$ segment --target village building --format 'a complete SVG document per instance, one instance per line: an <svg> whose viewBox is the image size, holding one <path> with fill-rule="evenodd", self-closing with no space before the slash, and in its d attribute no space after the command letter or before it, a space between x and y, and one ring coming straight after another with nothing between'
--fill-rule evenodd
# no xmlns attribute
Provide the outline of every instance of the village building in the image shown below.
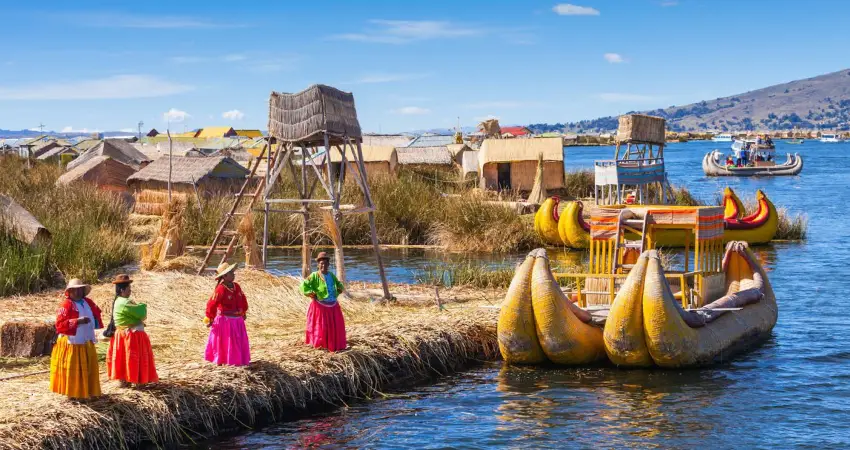
<svg viewBox="0 0 850 450"><path fill-rule="evenodd" d="M243 183L249 174L247 169L231 158L222 156L214 157L197 157L176 156L172 157L162 157L151 163L141 170L128 177L127 183L136 201L135 211L141 214L161 214L168 200L169 177L169 160L171 160L170 176L172 193L176 195L206 197L223 193L228 194L235 193Z"/></svg>
<svg viewBox="0 0 850 450"><path fill-rule="evenodd" d="M404 147L396 149L398 161L398 165L404 168L415 169L426 169L430 170L437 169L452 169L454 166L452 156L446 146L436 146L432 147Z"/></svg>
<svg viewBox="0 0 850 450"><path fill-rule="evenodd" d="M205 139L215 138L236 137L237 135L236 131L231 127L207 127L199 130L195 135L195 137Z"/></svg>
<svg viewBox="0 0 850 450"><path fill-rule="evenodd" d="M244 138L254 139L257 138L262 138L263 136L262 132L259 130L242 129L242 130L236 129L235 132L236 136Z"/></svg>
<svg viewBox="0 0 850 450"><path fill-rule="evenodd" d="M504 127L500 127L500 131L503 138L530 137L532 133L528 128L521 126L506 126Z"/></svg>
<svg viewBox="0 0 850 450"><path fill-rule="evenodd" d="M548 189L559 189L564 187L564 179L563 142L561 138L536 138L534 139L485 139L478 154L478 160L481 188L497 190L508 189L520 191L530 191L533 186L536 174L539 156L543 155L544 187Z"/></svg>
<svg viewBox="0 0 850 450"><path fill-rule="evenodd" d="M478 150L472 148L466 144L450 144L446 147L452 156L453 163L460 171L461 175L465 177L468 174L478 174Z"/></svg>
<svg viewBox="0 0 850 450"><path fill-rule="evenodd" d="M135 170L139 170L152 160L152 159L135 148L133 144L124 140L116 139L105 139L96 146L87 151L71 162L67 165L67 169L71 170L78 166L83 164L90 159L99 156L107 156L131 167Z"/></svg>
<svg viewBox="0 0 850 450"><path fill-rule="evenodd" d="M76 182L85 182L93 184L103 190L117 192L128 192L127 178L136 172L134 168L126 164L120 162L108 156L99 155L91 158L60 176L56 183L58 185L67 185Z"/></svg>
<svg viewBox="0 0 850 450"><path fill-rule="evenodd" d="M395 175L398 164L398 154L395 148L391 146L369 146L361 145L363 164L367 175ZM342 162L342 154L334 148L331 152L330 159L334 169L334 173L340 173L341 169L345 173L350 167L354 169L355 175L359 170L356 163L351 162L355 161L353 148L348 146L346 153L347 163L343 169Z"/></svg>

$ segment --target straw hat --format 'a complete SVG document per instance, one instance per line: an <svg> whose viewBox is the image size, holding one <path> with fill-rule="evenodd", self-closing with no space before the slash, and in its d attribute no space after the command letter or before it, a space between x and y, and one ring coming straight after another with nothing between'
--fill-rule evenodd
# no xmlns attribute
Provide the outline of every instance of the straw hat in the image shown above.
<svg viewBox="0 0 850 450"><path fill-rule="evenodd" d="M237 268L237 264L229 264L223 261L216 270L216 274L215 278L218 279L229 273L233 271Z"/></svg>
<svg viewBox="0 0 850 450"><path fill-rule="evenodd" d="M71 289L80 288L84 288L84 295L88 295L91 291L91 286L85 283L81 280L76 278L72 278L74 279L69 280L68 284L66 287L66 292Z"/></svg>
<svg viewBox="0 0 850 450"><path fill-rule="evenodd" d="M323 252L318 253L318 254L315 259L317 262L323 260L329 260L330 259L327 253L323 251Z"/></svg>
<svg viewBox="0 0 850 450"><path fill-rule="evenodd" d="M133 281L128 274L120 274L115 276L112 282L112 284L125 284L125 283L129 284L133 283Z"/></svg>

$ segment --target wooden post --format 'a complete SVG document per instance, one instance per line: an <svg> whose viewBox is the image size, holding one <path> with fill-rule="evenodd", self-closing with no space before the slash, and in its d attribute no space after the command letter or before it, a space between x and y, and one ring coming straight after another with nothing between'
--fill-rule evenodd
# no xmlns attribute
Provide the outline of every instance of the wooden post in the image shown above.
<svg viewBox="0 0 850 450"><path fill-rule="evenodd" d="M378 267L385 299L388 300L392 299L389 289L382 260L380 247L377 235L374 214L374 206L368 186L368 180L363 160L361 143L358 138L356 141L357 149L355 157L356 157L359 174L362 180L363 192L367 205L370 209L368 215L370 226L370 235L372 242Z"/></svg>
<svg viewBox="0 0 850 450"><path fill-rule="evenodd" d="M324 136L325 158L328 177L328 185L330 188L329 192L332 202L332 215L333 227L339 230L339 219L341 216L339 208L340 200L340 192L337 192L337 186L342 184L333 182L337 176L331 158L331 148L328 135L325 132ZM346 279L345 275L344 258L344 254L341 239L339 241L332 239L334 244L335 254L334 254L336 274L344 284Z"/></svg>
<svg viewBox="0 0 850 450"><path fill-rule="evenodd" d="M302 277L305 278L309 276L311 272L311 267L310 240L308 230L309 215L307 202L302 202L301 210L302 212ZM301 184L303 188L299 193L302 200L308 198L312 192L307 192L306 187L307 177L306 164L307 164L306 149L302 144Z"/></svg>
<svg viewBox="0 0 850 450"><path fill-rule="evenodd" d="M170 133L170 129L167 129L167 135L169 142L169 166L167 187L168 195L168 202L170 205L172 198L172 188L171 184L172 176L172 139Z"/></svg>
<svg viewBox="0 0 850 450"><path fill-rule="evenodd" d="M267 267L267 256L269 220L270 209L268 201L268 196L264 194L263 202L264 212L264 224L262 248L262 262L264 271ZM267 167L264 176L264 185L263 187L266 192L270 192L269 179L271 169L270 164L270 158L272 150L272 137L269 137L264 149L261 153L261 157L265 154ZM261 164L261 160L258 160L257 165Z"/></svg>

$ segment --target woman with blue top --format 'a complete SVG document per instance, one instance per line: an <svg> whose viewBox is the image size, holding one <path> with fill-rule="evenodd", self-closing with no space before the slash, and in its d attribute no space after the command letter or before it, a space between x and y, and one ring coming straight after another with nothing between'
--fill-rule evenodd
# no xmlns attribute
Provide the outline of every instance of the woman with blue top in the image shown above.
<svg viewBox="0 0 850 450"><path fill-rule="evenodd" d="M314 272L303 281L300 286L301 292L312 299L307 314L306 337L306 343L317 348L324 348L332 352L345 349L347 345L344 320L340 305L337 300L344 289L343 285L329 269L329 258L326 252L320 252L316 258L319 270Z"/></svg>

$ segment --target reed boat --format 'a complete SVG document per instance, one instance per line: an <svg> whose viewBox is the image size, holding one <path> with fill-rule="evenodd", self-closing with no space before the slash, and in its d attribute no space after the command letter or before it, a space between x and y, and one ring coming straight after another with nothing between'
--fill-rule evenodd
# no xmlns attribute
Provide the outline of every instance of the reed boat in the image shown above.
<svg viewBox="0 0 850 450"><path fill-rule="evenodd" d="M718 150L715 150L705 155L702 162L702 167L705 175L710 176L790 176L797 175L803 170L803 158L796 153L795 154L787 153L785 162L777 164L774 157L766 157L761 160L754 160L748 159L748 161L752 161L752 165L738 167L734 165L727 164L723 153ZM736 157L732 159L736 165L739 158Z"/></svg>
<svg viewBox="0 0 850 450"><path fill-rule="evenodd" d="M627 367L688 367L722 361L767 336L775 325L777 314L776 302L765 273L745 243L736 241L723 245L723 207L643 206L619 206L596 207L590 219L590 248L587 273L552 273L545 249L533 250L518 268L500 312L498 328L499 346L507 363L532 364L549 361L559 364L582 365L598 361L600 345L608 359L617 365ZM689 235L694 246L685 249L686 257L679 267L663 268L657 240L658 232L679 230ZM630 241L628 229L638 230L640 240ZM566 281L567 289L559 286L560 280Z"/></svg>
<svg viewBox="0 0 850 450"><path fill-rule="evenodd" d="M605 325L604 338L606 352L610 360L619 366L679 368L707 365L722 362L762 341L770 334L777 321L778 309L774 293L765 273L746 243L734 241L727 244L720 272L715 274L707 273L705 282L723 289L712 289L716 295L697 299L696 304L687 305L675 297L656 250L651 250L642 254L613 303Z"/></svg>
<svg viewBox="0 0 850 450"><path fill-rule="evenodd" d="M568 300L551 271L546 249L536 249L530 253L516 271L500 311L497 329L499 347L504 361L513 364L540 364L548 361L560 365L583 365L606 359L602 338L602 328L593 322L592 314Z"/></svg>
<svg viewBox="0 0 850 450"><path fill-rule="evenodd" d="M743 204L733 190L727 187L724 191L723 200L724 242L735 240L746 241L752 245L761 245L770 242L778 230L778 214L774 205L761 190L756 193L758 208L754 213L746 216ZM560 199L545 200L535 217L535 228L543 241L551 245L563 245L578 249L588 248L590 240L590 224L583 218L584 204L580 201L569 201L558 215ZM688 236L685 230L668 229L657 231L655 238L658 247L685 247L688 243ZM639 231L626 230L629 240L638 240ZM615 205L614 208L627 208L627 205ZM554 237L553 229L557 229L558 239ZM539 230L549 230L545 236Z"/></svg>

